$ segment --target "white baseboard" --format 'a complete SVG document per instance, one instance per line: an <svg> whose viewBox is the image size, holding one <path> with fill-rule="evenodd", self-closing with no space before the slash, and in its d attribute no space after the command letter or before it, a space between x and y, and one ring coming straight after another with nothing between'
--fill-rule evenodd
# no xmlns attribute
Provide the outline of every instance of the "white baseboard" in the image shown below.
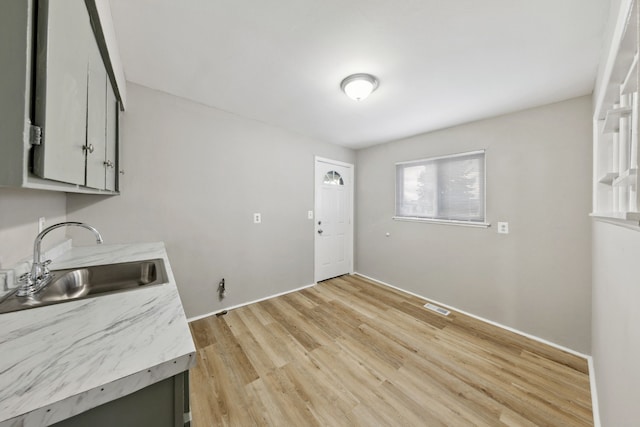
<svg viewBox="0 0 640 427"><path fill-rule="evenodd" d="M315 286L315 283L307 285L298 288L275 294L262 298L255 300L250 301L236 305L224 308L218 311L208 313L188 318L187 319L188 323L204 318L226 311L238 308L270 299L285 295L291 293L299 291L310 287Z"/></svg>
<svg viewBox="0 0 640 427"><path fill-rule="evenodd" d="M499 323L473 314L457 308L418 294L406 290L376 279L357 272L355 274L380 284L408 294L420 298L451 310L465 315L500 328L504 329L517 334L533 340L542 343L571 354L588 360L590 356L539 337L527 333Z"/></svg>
<svg viewBox="0 0 640 427"><path fill-rule="evenodd" d="M592 402L592 410L594 422L594 427L601 427L600 415L599 410L598 397L596 383L595 368L592 355L587 357L589 372L590 386Z"/></svg>

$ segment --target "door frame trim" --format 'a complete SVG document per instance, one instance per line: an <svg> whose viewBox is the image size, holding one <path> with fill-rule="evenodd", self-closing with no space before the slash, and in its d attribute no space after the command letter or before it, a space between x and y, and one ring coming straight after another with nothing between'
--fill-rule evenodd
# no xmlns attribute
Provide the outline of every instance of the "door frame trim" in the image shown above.
<svg viewBox="0 0 640 427"><path fill-rule="evenodd" d="M347 250L349 258L348 265L348 274L354 274L354 223L355 179L355 166L354 164L322 157L314 156L313 181L314 207L313 229L314 237L314 283L318 283L318 278L317 241L318 234L317 232L316 215L318 211L317 200L317 188L316 183L317 167L319 162L334 165L341 166L349 169L349 178L351 183L347 197L349 201L349 210L348 214L349 218L348 231L348 248Z"/></svg>

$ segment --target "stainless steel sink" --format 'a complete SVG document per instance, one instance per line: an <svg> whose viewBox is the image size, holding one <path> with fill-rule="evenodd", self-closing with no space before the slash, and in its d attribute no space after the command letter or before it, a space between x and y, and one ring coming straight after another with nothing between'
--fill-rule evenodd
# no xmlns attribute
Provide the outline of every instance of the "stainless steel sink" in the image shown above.
<svg viewBox="0 0 640 427"><path fill-rule="evenodd" d="M4 313L80 299L95 296L131 290L143 287L167 283L167 275L163 259L148 260L77 268L51 271L54 279L45 288L33 295L26 297L21 297L13 294L0 303L0 313Z"/></svg>

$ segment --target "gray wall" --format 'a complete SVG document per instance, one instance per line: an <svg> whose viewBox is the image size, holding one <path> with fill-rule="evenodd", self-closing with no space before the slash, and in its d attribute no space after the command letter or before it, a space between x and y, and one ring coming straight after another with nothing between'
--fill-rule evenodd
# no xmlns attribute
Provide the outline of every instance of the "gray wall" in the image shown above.
<svg viewBox="0 0 640 427"><path fill-rule="evenodd" d="M602 426L636 426L640 417L640 349L640 310L638 306L640 299L640 232L601 222L593 222L593 316L592 321L593 335L592 352L594 363Z"/></svg>
<svg viewBox="0 0 640 427"><path fill-rule="evenodd" d="M0 269L12 267L18 261L31 257L33 249L33 242L38 232L38 218L45 217L45 226L64 221L66 217L66 197L64 193L23 189L5 188L0 188ZM43 241L43 248L48 248L64 239L64 230L56 230Z"/></svg>
<svg viewBox="0 0 640 427"><path fill-rule="evenodd" d="M589 96L447 129L357 151L356 204L356 271L418 294L585 353L590 351L591 281L590 259L591 233L589 216L591 200L591 101ZM487 219L493 226L487 229L412 222L394 221L395 162L468 151L486 148L487 180ZM496 221L509 221L510 235L497 234Z"/></svg>
<svg viewBox="0 0 640 427"><path fill-rule="evenodd" d="M100 197L69 194L67 207L69 219L87 221L99 229L108 243L160 241L165 241L187 315L196 316L283 292L313 283L313 221L307 218L307 211L314 209L314 155L350 162L355 158L353 151L313 140L261 123L136 85L128 85L128 110L123 118L123 158L126 174L121 177L122 196ZM228 294L220 303L216 293L217 284L222 277L226 278ZM73 231L75 242L89 243L88 237ZM262 213L262 224L252 224L255 211Z"/></svg>

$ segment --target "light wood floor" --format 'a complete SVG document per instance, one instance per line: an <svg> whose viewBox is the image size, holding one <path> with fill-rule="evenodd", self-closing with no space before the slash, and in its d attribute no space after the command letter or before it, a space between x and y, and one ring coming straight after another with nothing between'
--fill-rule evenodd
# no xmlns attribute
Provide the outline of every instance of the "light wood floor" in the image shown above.
<svg viewBox="0 0 640 427"><path fill-rule="evenodd" d="M227 315L202 319L191 324L198 355L197 365L191 372L191 406L195 427L226 425L237 426L267 425L274 426L442 426L500 426L564 426L593 425L587 362L583 359L454 312L446 318L423 308L424 300L376 284L358 276L343 276L300 291L230 311Z"/></svg>

